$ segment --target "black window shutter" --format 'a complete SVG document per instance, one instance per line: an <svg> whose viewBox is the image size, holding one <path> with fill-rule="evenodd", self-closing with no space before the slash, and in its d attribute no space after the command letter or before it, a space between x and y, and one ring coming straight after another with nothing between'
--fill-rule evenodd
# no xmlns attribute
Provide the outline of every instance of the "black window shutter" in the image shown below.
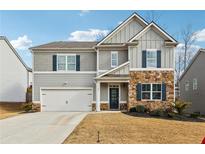
<svg viewBox="0 0 205 154"><path fill-rule="evenodd" d="M166 85L163 81L162 86L162 101L166 101Z"/></svg>
<svg viewBox="0 0 205 154"><path fill-rule="evenodd" d="M76 71L80 71L80 55L76 55Z"/></svg>
<svg viewBox="0 0 205 154"><path fill-rule="evenodd" d="M136 86L136 91L137 95L135 96L137 96L137 100L141 100L141 83L138 83Z"/></svg>
<svg viewBox="0 0 205 154"><path fill-rule="evenodd" d="M157 52L157 68L161 68L161 51L159 49Z"/></svg>
<svg viewBox="0 0 205 154"><path fill-rule="evenodd" d="M53 55L53 71L57 71L57 55Z"/></svg>
<svg viewBox="0 0 205 154"><path fill-rule="evenodd" d="M143 50L142 53L142 68L146 68L146 50Z"/></svg>

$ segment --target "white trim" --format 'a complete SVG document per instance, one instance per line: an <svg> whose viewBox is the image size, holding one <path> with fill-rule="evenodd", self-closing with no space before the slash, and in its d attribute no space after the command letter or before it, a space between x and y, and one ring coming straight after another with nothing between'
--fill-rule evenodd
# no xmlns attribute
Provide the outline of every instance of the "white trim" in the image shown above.
<svg viewBox="0 0 205 154"><path fill-rule="evenodd" d="M141 101L162 101L162 83L156 83L158 82L154 83L141 83L141 85L146 84L152 85L150 87L150 99L142 99L142 92L143 94L142 90L142 86L141 89ZM161 94L161 99L153 99L153 84L160 84L161 86L161 92L160 90ZM158 92L160 91L155 91ZM145 92L146 92L146 91L145 90Z"/></svg>
<svg viewBox="0 0 205 154"><path fill-rule="evenodd" d="M110 33L102 40L96 45L98 46L104 42L105 40L109 39L112 35L123 27L128 23L129 23L130 20L134 17L136 17L146 25L148 25L148 23L137 14L135 13L132 15L122 23L115 29Z"/></svg>
<svg viewBox="0 0 205 154"><path fill-rule="evenodd" d="M61 89L59 90L63 89L61 90L65 89L66 91L66 89L70 90L74 89L72 90L76 90L80 89L84 90L88 89L89 90L93 90L93 87L40 87L40 90L56 90Z"/></svg>
<svg viewBox="0 0 205 154"><path fill-rule="evenodd" d="M111 51L111 68L114 68L118 66L118 51ZM113 54L116 54L116 65L113 65L112 62L113 58Z"/></svg>
<svg viewBox="0 0 205 154"><path fill-rule="evenodd" d="M110 88L113 88L109 86L114 85L118 86L119 87L115 87L119 89L119 93L118 104L118 110L120 110L120 106L121 94L121 84L109 83L108 84L108 101L109 111L110 109Z"/></svg>
<svg viewBox="0 0 205 154"><path fill-rule="evenodd" d="M129 64L131 62L128 61L122 64L117 67L115 67L115 68L108 71L96 77L96 78L100 78L101 77L114 71L120 68Z"/></svg>
<svg viewBox="0 0 205 154"><path fill-rule="evenodd" d="M157 68L157 49L146 49L146 68ZM151 59L149 58L148 57L148 52L155 52L156 59L154 60L156 60L155 63L155 67L149 67L148 64L148 59Z"/></svg>
<svg viewBox="0 0 205 154"><path fill-rule="evenodd" d="M32 56L32 66L33 70L32 75L32 102L34 102L34 83L35 79L34 78L34 70L35 72L34 67L34 54L35 53L31 52Z"/></svg>
<svg viewBox="0 0 205 154"><path fill-rule="evenodd" d="M86 90L91 90L92 92L92 97L93 95L93 87L40 87L40 97L41 111L42 113L42 107L43 109L42 104L43 106L42 99L42 90L67 90L65 89L69 90L73 90L71 89L75 90L79 90L77 89L81 90L79 89Z"/></svg>
<svg viewBox="0 0 205 154"><path fill-rule="evenodd" d="M94 71L37 71L33 72L33 74L95 74L98 72Z"/></svg>
<svg viewBox="0 0 205 154"><path fill-rule="evenodd" d="M122 80L124 81L118 80L99 80L99 82L104 83L129 83L129 80Z"/></svg>
<svg viewBox="0 0 205 154"><path fill-rule="evenodd" d="M174 68L130 68L130 71L174 71Z"/></svg>
<svg viewBox="0 0 205 154"><path fill-rule="evenodd" d="M99 49L96 50L97 54L97 72L99 72Z"/></svg>
<svg viewBox="0 0 205 154"><path fill-rule="evenodd" d="M70 53L64 54L59 54L58 52L57 56L56 63L57 66L55 67L57 68L56 71L59 72L65 72L65 71L69 72L76 71L76 54L68 54ZM75 70L68 70L67 57L70 56L75 56ZM58 56L65 56L66 60L65 58L65 70L58 70Z"/></svg>
<svg viewBox="0 0 205 154"><path fill-rule="evenodd" d="M100 93L101 85L101 83L102 82L98 81L96 83L96 111L99 112L100 110L100 105L101 93L100 95L101 91Z"/></svg>
<svg viewBox="0 0 205 154"><path fill-rule="evenodd" d="M171 40L172 42L177 43L175 40L162 30L159 26L152 22L153 23L151 23L140 32L134 37L130 40L128 41L131 42L143 35L151 26L155 26L153 27L157 28L157 30L158 30L165 36Z"/></svg>
<svg viewBox="0 0 205 154"><path fill-rule="evenodd" d="M98 72L105 72L110 70L98 70Z"/></svg>

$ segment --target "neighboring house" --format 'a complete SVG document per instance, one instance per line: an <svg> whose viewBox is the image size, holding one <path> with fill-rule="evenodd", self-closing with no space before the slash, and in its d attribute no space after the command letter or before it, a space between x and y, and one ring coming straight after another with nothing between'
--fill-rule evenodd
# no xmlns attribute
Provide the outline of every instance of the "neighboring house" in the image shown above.
<svg viewBox="0 0 205 154"><path fill-rule="evenodd" d="M174 53L176 45L179 43L163 30L154 22L148 23L141 17L138 14L134 13L99 42L54 42L30 48L33 55L33 101L41 104L42 111L89 111L94 110L98 111L103 110L128 110L138 104L143 104L152 110L159 107L167 107L175 100L174 91Z"/></svg>
<svg viewBox="0 0 205 154"><path fill-rule="evenodd" d="M190 112L200 112L200 113L205 115L205 70L205 49L200 49L193 58L192 60L184 72L181 76L179 80L180 92L180 99L187 101L192 103L190 110Z"/></svg>
<svg viewBox="0 0 205 154"><path fill-rule="evenodd" d="M28 67L26 65L13 47L5 36L0 36L0 102L25 102L26 100L26 91L28 86L29 88L31 82L29 78L31 71L32 70Z"/></svg>

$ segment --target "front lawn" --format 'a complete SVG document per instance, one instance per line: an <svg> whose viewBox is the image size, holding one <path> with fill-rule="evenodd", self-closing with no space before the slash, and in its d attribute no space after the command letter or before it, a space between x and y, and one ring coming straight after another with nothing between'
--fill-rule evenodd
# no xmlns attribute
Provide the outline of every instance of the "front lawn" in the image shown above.
<svg viewBox="0 0 205 154"><path fill-rule="evenodd" d="M139 143L171 143L200 143L205 135L205 122L198 122L178 121L174 120L164 119L145 117L137 117L129 115L122 113L91 113L82 121L68 138L64 142L64 144L74 143L78 144L83 143L91 144L93 143L97 143L98 135L99 130L99 135L100 143L109 144L116 143L114 144Z"/></svg>
<svg viewBox="0 0 205 154"><path fill-rule="evenodd" d="M0 103L0 119L3 119L14 116L21 114L23 111L21 108L21 105L23 104L19 103Z"/></svg>

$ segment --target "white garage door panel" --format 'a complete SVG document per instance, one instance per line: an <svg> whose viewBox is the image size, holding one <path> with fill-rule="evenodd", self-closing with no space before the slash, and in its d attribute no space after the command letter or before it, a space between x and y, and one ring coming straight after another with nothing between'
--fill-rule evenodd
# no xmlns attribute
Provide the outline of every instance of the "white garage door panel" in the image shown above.
<svg viewBox="0 0 205 154"><path fill-rule="evenodd" d="M92 95L92 90L90 89L45 89L41 90L42 107L42 111L91 111L91 104L93 96Z"/></svg>

